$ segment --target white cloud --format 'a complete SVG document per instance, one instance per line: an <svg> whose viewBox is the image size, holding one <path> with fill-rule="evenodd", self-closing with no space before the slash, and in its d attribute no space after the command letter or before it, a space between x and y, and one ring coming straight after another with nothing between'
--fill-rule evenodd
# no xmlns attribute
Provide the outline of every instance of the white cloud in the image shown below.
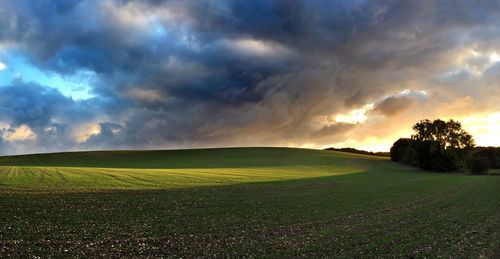
<svg viewBox="0 0 500 259"><path fill-rule="evenodd" d="M163 100L164 98L159 90L155 89L148 89L134 88L130 90L129 89L128 94L132 99L141 101L152 102L157 102Z"/></svg>
<svg viewBox="0 0 500 259"><path fill-rule="evenodd" d="M269 57L274 57L272 58L290 56L293 52L285 46L276 42L270 41L264 41L252 39L242 38L244 39L230 40L224 40L222 45L225 45L230 49L241 54L252 56Z"/></svg>
<svg viewBox="0 0 500 259"><path fill-rule="evenodd" d="M6 65L1 62L0 63L0 70L4 70L6 67Z"/></svg>
<svg viewBox="0 0 500 259"><path fill-rule="evenodd" d="M25 125L21 125L20 127L16 128L10 128L10 130L7 130L3 132L2 137L3 138L10 141L22 140L33 139L35 138L35 135L29 127Z"/></svg>
<svg viewBox="0 0 500 259"><path fill-rule="evenodd" d="M338 122L349 123L353 124L360 123L364 122L367 119L366 112L373 109L374 107L374 103L366 105L360 109L356 109L351 111L347 114L339 114L335 116L335 121Z"/></svg>
<svg viewBox="0 0 500 259"><path fill-rule="evenodd" d="M495 113L493 114L474 115L465 119L462 124L465 130L472 134L475 139L477 145L482 146L500 146L500 113Z"/></svg>
<svg viewBox="0 0 500 259"><path fill-rule="evenodd" d="M500 61L500 56L495 52L489 56L490 62L492 63Z"/></svg>

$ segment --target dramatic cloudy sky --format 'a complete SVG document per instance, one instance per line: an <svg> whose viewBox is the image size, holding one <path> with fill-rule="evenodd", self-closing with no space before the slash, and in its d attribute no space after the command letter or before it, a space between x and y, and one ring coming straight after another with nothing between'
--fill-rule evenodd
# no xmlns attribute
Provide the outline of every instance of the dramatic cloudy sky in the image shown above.
<svg viewBox="0 0 500 259"><path fill-rule="evenodd" d="M391 1L373 0L268 0L183 0L177 1L85 0L0 0L0 154L9 154L74 150L186 148L230 146L354 147L372 150L387 150L396 139L411 134L411 125L421 119L450 118L459 119L480 145L500 145L500 2L496 0Z"/></svg>

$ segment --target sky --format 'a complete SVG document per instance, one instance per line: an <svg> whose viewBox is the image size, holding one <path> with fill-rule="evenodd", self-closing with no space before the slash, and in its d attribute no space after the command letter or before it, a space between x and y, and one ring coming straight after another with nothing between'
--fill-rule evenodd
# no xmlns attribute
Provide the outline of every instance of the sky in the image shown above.
<svg viewBox="0 0 500 259"><path fill-rule="evenodd" d="M500 146L500 12L500 2L496 0L410 0L406 1L320 0L142 0L0 0L0 155L81 150L197 148L243 146L275 146L312 148L351 147L373 151L388 151L394 140L412 135L411 126L422 119L456 119L483 146Z"/></svg>

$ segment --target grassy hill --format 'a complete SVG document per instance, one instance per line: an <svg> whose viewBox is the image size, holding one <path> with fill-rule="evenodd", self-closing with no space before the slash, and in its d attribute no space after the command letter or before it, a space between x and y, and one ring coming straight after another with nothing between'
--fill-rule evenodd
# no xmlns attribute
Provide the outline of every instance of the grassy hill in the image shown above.
<svg viewBox="0 0 500 259"><path fill-rule="evenodd" d="M89 189L157 189L217 185L312 178L363 172L382 165L390 165L400 169L406 170L380 158L343 153L315 150L284 148L226 148L222 149L175 150L153 151L119 151L77 152L0 157L0 189L21 190L79 191Z"/></svg>
<svg viewBox="0 0 500 259"><path fill-rule="evenodd" d="M321 166L342 163L346 160L359 158L360 157L338 152L327 152L320 150L289 148L216 148L212 149L159 150L145 151L102 151L72 152L7 156L0 157L0 166L39 166L80 167L125 168L141 168L145 169L160 168L164 169L195 168L238 168L300 165L305 166ZM371 159L365 156L364 159Z"/></svg>
<svg viewBox="0 0 500 259"><path fill-rule="evenodd" d="M183 257L241 257L250 255L268 257L378 257L496 257L500 255L500 177L431 173L399 165L384 158L331 151L281 148L228 148L214 149L158 151L123 151L79 152L0 157L0 257L54 256L59 257L89 256L94 257L164 256Z"/></svg>

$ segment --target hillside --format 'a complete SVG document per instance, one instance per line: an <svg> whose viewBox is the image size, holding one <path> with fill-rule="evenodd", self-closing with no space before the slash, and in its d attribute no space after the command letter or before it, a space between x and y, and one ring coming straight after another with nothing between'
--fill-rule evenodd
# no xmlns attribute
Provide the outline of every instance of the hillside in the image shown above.
<svg viewBox="0 0 500 259"><path fill-rule="evenodd" d="M233 148L195 150L82 152L0 157L0 257L189 257L313 257L431 257L498 258L500 243L500 177L431 173L393 163L386 158L332 151L280 148Z"/></svg>
<svg viewBox="0 0 500 259"><path fill-rule="evenodd" d="M358 159L359 156L336 152L332 153L320 150L289 148L216 148L212 149L159 150L146 151L91 151L37 154L10 156L0 156L0 166L38 166L81 167L122 168L167 168L171 169L180 168L242 168L251 167L308 165L321 166L340 162L344 159ZM374 159L367 156L364 159Z"/></svg>
<svg viewBox="0 0 500 259"><path fill-rule="evenodd" d="M382 167L389 166L403 170L407 169L382 158L338 152L304 149L282 148L224 148L218 149L169 150L159 151L110 151L58 153L0 157L0 189L5 188L16 190L28 188L39 190L79 191L89 189L158 189L178 187L221 185L241 183L285 180L313 178L377 170Z"/></svg>

